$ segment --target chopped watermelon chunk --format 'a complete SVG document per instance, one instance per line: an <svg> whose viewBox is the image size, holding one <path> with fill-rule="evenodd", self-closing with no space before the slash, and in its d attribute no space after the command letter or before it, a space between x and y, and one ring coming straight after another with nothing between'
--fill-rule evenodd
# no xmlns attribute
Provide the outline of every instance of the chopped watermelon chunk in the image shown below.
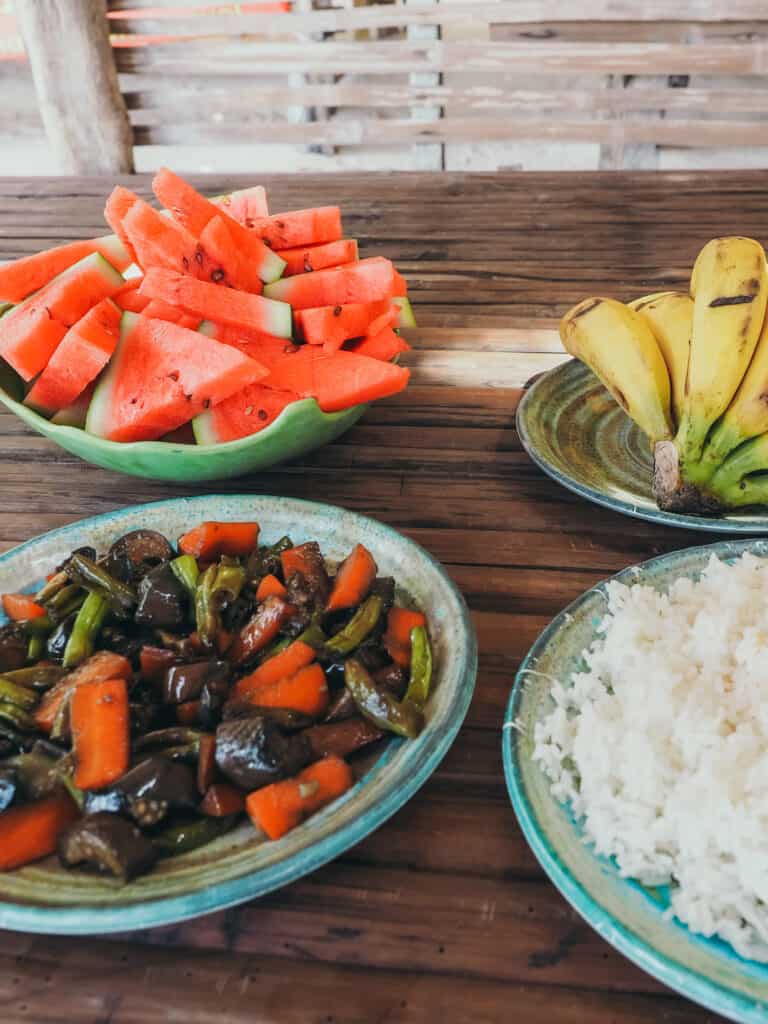
<svg viewBox="0 0 768 1024"><path fill-rule="evenodd" d="M341 265L359 260L357 240L344 239L327 243L281 250L279 254L286 264L283 276L290 276Z"/></svg>
<svg viewBox="0 0 768 1024"><path fill-rule="evenodd" d="M0 355L27 381L43 370L68 328L82 318L94 305L116 293L124 283L123 277L98 253L93 253L66 270L33 295L4 316L0 322Z"/></svg>
<svg viewBox="0 0 768 1024"><path fill-rule="evenodd" d="M248 219L268 217L269 212L265 188L261 186L252 186L252 187L212 198L212 202L220 206L232 217L245 226L249 226Z"/></svg>
<svg viewBox="0 0 768 1024"><path fill-rule="evenodd" d="M114 294L113 300L123 311L141 313L151 300L138 294L138 290L141 284L142 278L137 277L131 279Z"/></svg>
<svg viewBox="0 0 768 1024"><path fill-rule="evenodd" d="M296 311L294 315L296 326L307 342L311 344L340 348L348 339L361 337L369 333L371 324L378 318L389 313L392 304L389 297L371 302L309 308Z"/></svg>
<svg viewBox="0 0 768 1024"><path fill-rule="evenodd" d="M21 258L0 267L0 302L19 303L51 281L56 276L92 253L100 253L119 271L125 270L132 262L132 258L116 235L108 235L99 238L77 241Z"/></svg>
<svg viewBox="0 0 768 1024"><path fill-rule="evenodd" d="M163 301L219 323L256 330L290 339L292 330L292 313L288 304L233 289L227 289L163 269L149 268L140 289L140 293Z"/></svg>
<svg viewBox="0 0 768 1024"><path fill-rule="evenodd" d="M174 218L198 239L211 219L217 216L224 220L243 259L249 263L263 281L273 281L279 278L284 268L284 262L256 235L245 228L236 220L228 215L222 206L217 206L199 193L186 181L166 168L160 168L153 180L153 189L158 199L172 214Z"/></svg>
<svg viewBox="0 0 768 1024"><path fill-rule="evenodd" d="M284 355L294 353L298 348L288 339L279 337L263 332L219 324L209 321L203 321L198 328L200 332L223 343L232 345L250 357L270 368L281 360Z"/></svg>
<svg viewBox="0 0 768 1024"><path fill-rule="evenodd" d="M116 186L111 193L107 200L104 212L105 219L113 231L119 238L134 263L138 262L133 248L123 226L124 219L129 210L139 198L135 193L122 186Z"/></svg>
<svg viewBox="0 0 768 1024"><path fill-rule="evenodd" d="M198 333L165 321L124 312L121 322L120 341L107 370L98 384L88 414L86 428L89 432L114 441L136 441L157 439L266 375L268 370L230 346L219 344Z"/></svg>
<svg viewBox="0 0 768 1024"><path fill-rule="evenodd" d="M338 206L306 209L286 212L259 219L254 218L247 226L263 239L273 250L280 250L335 241L342 238L341 210Z"/></svg>
<svg viewBox="0 0 768 1024"><path fill-rule="evenodd" d="M183 310L157 299L149 300L141 315L156 319L165 320L172 323L176 323L191 330L197 330L201 318L188 314Z"/></svg>
<svg viewBox="0 0 768 1024"><path fill-rule="evenodd" d="M411 348L409 344L395 333L390 326L381 331L368 336L350 345L350 351L389 363L398 354Z"/></svg>
<svg viewBox="0 0 768 1024"><path fill-rule="evenodd" d="M136 254L136 261L145 272L150 267L163 267L204 279L210 279L219 268L212 265L195 237L170 218L164 216L137 196L135 201L124 217L123 228Z"/></svg>
<svg viewBox="0 0 768 1024"><path fill-rule="evenodd" d="M211 276L211 280L215 283L227 284L232 287L257 294L261 293L263 286L255 265L241 249L237 247L231 231L223 218L218 215L210 219L199 236L201 245L211 261L219 267Z"/></svg>
<svg viewBox="0 0 768 1024"><path fill-rule="evenodd" d="M411 302L404 296L394 296L392 300L393 304L397 306L399 310L399 316L396 326L402 328L415 328L417 325Z"/></svg>
<svg viewBox="0 0 768 1024"><path fill-rule="evenodd" d="M302 397L315 397L324 412L338 411L359 403L368 402L397 393L406 387L410 374L407 369L351 352L343 351L328 354L315 346L303 346L295 353L284 357L271 371L263 383L267 386L284 391L293 390Z"/></svg>
<svg viewBox="0 0 768 1024"><path fill-rule="evenodd" d="M257 383L246 388L195 418L193 425L196 441L200 445L221 443L252 435L264 429L277 419L287 405L298 400L299 396L295 392L274 390Z"/></svg>
<svg viewBox="0 0 768 1024"><path fill-rule="evenodd" d="M45 368L26 397L25 404L48 415L71 405L102 370L111 356L118 342L121 311L111 300L107 299L99 303L69 329Z"/></svg>
<svg viewBox="0 0 768 1024"><path fill-rule="evenodd" d="M391 297L396 286L394 265L387 259L376 257L338 267L298 275L275 282L266 286L263 293L266 297L290 303L294 308L300 310L322 306L332 306L375 301Z"/></svg>

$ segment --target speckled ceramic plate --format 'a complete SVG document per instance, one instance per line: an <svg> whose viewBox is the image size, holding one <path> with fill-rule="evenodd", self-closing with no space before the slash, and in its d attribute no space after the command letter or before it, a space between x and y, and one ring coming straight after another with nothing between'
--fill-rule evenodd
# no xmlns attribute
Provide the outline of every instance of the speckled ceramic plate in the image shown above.
<svg viewBox="0 0 768 1024"><path fill-rule="evenodd" d="M596 638L596 627L606 612L604 583L582 595L550 623L521 664L507 709L502 740L505 774L512 803L527 840L548 876L570 903L600 935L646 971L684 995L736 1021L765 1024L768 1019L768 965L742 959L724 941L695 936L682 924L664 917L669 897L665 889L648 889L620 876L614 861L597 855L583 840L583 831L568 809L553 798L546 777L532 758L534 727L551 709L551 679L565 680L584 667L582 652ZM694 577L700 573L713 553L728 561L747 551L768 558L768 540L723 541L666 555L620 572L615 578L625 583L642 582L664 591L680 576Z"/></svg>
<svg viewBox="0 0 768 1024"><path fill-rule="evenodd" d="M658 509L651 490L652 456L647 440L639 429L626 415L589 369L577 360L571 360L547 372L533 384L522 398L517 410L517 428L522 444L535 463L554 480L584 498L622 513L654 522L704 531L754 534L768 532L768 514L760 511L732 513L719 518L667 512Z"/></svg>
<svg viewBox="0 0 768 1024"><path fill-rule="evenodd" d="M426 709L426 727L416 741L392 738L349 793L277 842L262 842L248 823L195 852L164 861L151 873L124 886L84 873L64 871L53 857L13 872L0 873L0 928L52 933L80 934L130 930L172 923L260 896L302 876L341 854L383 823L417 791L443 758L465 717L474 687L476 671L476 641L463 599L445 571L425 551L390 528L365 517L332 506L267 496L206 496L138 506L78 522L28 542L0 556L0 593L36 583L72 549L88 543L103 551L115 538L136 527L156 528L173 539L201 520L258 520L264 544L273 542L288 531L295 542L316 538L329 559L342 559L356 541L363 542L372 551L382 574L392 575L428 614L436 664L435 685Z"/></svg>

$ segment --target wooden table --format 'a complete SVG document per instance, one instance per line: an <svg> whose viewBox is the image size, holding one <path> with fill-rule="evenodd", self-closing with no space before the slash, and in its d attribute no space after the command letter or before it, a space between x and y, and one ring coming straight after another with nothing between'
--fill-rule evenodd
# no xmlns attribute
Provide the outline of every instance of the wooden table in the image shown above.
<svg viewBox="0 0 768 1024"><path fill-rule="evenodd" d="M360 239L363 253L392 256L408 278L421 328L413 332L413 383L405 395L378 405L342 440L292 465L204 489L282 494L335 502L387 521L441 558L468 599L482 651L476 695L465 727L442 765L420 793L386 825L334 864L258 902L170 928L110 940L38 937L0 932L0 1019L5 1023L130 1024L158 1021L288 1024L542 1022L701 1023L715 1019L662 987L613 950L575 915L544 877L519 831L506 794L499 747L503 710L519 661L551 617L586 588L629 563L702 540L697 535L633 521L578 500L543 476L522 452L513 426L516 403L529 376L563 359L554 325L565 308L590 293L630 297L684 283L698 248L714 234L768 235L764 174L510 174L299 177L267 181L273 209L342 202L348 233ZM47 443L4 412L0 417L0 544L6 548L52 527L121 506L200 490L139 481L92 468ZM10 258L77 237L104 233L101 211L108 185L100 180L0 180L0 258ZM205 180L206 191L221 192L246 181ZM147 194L147 179L127 182Z"/></svg>

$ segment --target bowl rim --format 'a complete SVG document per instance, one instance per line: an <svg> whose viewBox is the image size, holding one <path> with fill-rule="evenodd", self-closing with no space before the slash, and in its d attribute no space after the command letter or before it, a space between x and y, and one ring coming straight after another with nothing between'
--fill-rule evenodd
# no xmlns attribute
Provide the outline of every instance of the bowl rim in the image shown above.
<svg viewBox="0 0 768 1024"><path fill-rule="evenodd" d="M713 554L723 557L736 557L761 545L763 557L768 557L768 539L755 537L735 540L725 540L673 550L627 567L595 584L564 607L541 632L521 662L508 698L502 729L501 745L505 779L511 804L526 841L551 882L578 914L606 941L643 970L683 996L729 1019L747 1024L765 1024L765 1004L756 1004L755 1000L721 984L680 961L674 961L617 919L599 903L563 862L539 819L529 798L520 766L521 755L516 726L525 680L554 636L568 625L575 613L609 582L635 582L639 573L684 558L702 558ZM688 932L694 939L701 940L701 936ZM582 841L574 832L573 841Z"/></svg>
<svg viewBox="0 0 768 1024"><path fill-rule="evenodd" d="M464 597L445 569L428 551L387 524L339 506L270 494L216 494L165 499L134 505L74 521L30 539L0 555L0 566L46 539L65 538L72 532L133 516L148 507L182 506L194 503L211 504L265 500L276 503L287 502L309 512L327 516L341 513L362 525L371 524L395 544L415 549L448 588L464 642L464 656L455 673L457 681L450 720L440 731L433 731L431 744L410 774L384 794L383 799L347 824L273 865L179 895L120 906L43 906L0 901L0 928L48 934L101 934L130 931L174 923L233 906L261 896L309 874L345 852L380 826L407 802L431 775L451 746L467 714L475 687L477 668L477 638ZM386 763L403 741L394 740L376 764Z"/></svg>

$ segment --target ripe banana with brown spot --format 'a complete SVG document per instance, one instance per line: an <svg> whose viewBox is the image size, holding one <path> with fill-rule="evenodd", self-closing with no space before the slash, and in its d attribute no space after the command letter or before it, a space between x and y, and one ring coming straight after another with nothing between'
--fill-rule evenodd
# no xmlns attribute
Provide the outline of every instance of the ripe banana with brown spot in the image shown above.
<svg viewBox="0 0 768 1024"><path fill-rule="evenodd" d="M560 323L560 335L566 351L589 366L626 412L654 443L672 437L673 429L670 408L670 382L666 364L655 335L645 318L619 301L600 297L584 300L565 314Z"/></svg>
<svg viewBox="0 0 768 1024"><path fill-rule="evenodd" d="M690 349L694 303L690 296L684 292L667 291L648 295L628 303L629 307L637 312L647 321L655 336L666 364L670 379L672 409L676 424L680 422L683 407Z"/></svg>

